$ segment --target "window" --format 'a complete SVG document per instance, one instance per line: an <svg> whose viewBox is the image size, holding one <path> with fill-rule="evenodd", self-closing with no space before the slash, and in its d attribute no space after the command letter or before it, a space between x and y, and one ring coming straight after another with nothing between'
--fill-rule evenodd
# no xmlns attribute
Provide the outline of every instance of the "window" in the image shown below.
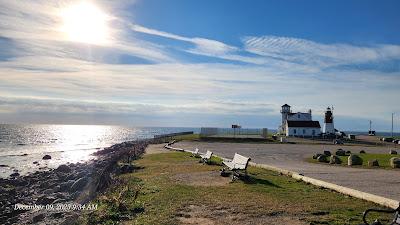
<svg viewBox="0 0 400 225"><path fill-rule="evenodd" d="M304 130L303 128L303 134L307 133L306 132L305 128Z"/></svg>
<svg viewBox="0 0 400 225"><path fill-rule="evenodd" d="M312 135L314 136L316 132L314 131L316 130L312 130Z"/></svg>
<svg viewBox="0 0 400 225"><path fill-rule="evenodd" d="M295 135L297 131L296 130L295 128L293 132L294 132L294 133Z"/></svg>
<svg viewBox="0 0 400 225"><path fill-rule="evenodd" d="M298 114L298 118L300 118L300 114Z"/></svg>

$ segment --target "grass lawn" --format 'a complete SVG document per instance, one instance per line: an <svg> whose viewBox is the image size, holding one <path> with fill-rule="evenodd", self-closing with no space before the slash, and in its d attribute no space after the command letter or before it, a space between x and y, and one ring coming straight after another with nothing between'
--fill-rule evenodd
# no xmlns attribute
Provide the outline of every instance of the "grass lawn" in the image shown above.
<svg viewBox="0 0 400 225"><path fill-rule="evenodd" d="M390 167L390 165L389 160L393 157L400 157L400 156L396 155L386 154L371 154L367 153L369 154L354 154L360 156L363 160L363 165L361 166L353 166L353 167L372 168L394 169ZM371 160L375 160L373 159L377 159L379 163L380 166L378 167L368 167L368 161ZM339 156L339 157L342 161L342 166L347 166L347 162L348 156ZM311 158L307 161L315 163L320 163L316 160ZM327 163L321 163L322 164L329 164Z"/></svg>
<svg viewBox="0 0 400 225"><path fill-rule="evenodd" d="M198 163L198 159L191 157L189 153L175 152L150 154L135 162L139 169L135 172L118 176L121 181L107 192L98 196L93 202L98 204L98 210L81 217L77 223L84 224L207 224L275 224L283 225L324 224L338 225L357 224L361 223L362 212L366 209L377 205L304 183L268 170L252 167L248 169L250 177L247 181L236 181L231 183L229 178L221 177L218 172L221 167L217 165L205 165ZM213 158L214 164L219 164L221 159Z"/></svg>

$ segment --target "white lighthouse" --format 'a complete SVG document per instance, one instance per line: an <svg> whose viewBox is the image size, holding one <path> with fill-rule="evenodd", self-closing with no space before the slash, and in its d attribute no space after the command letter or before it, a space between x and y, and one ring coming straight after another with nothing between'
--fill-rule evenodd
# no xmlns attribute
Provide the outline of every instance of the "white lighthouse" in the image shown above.
<svg viewBox="0 0 400 225"><path fill-rule="evenodd" d="M335 131L333 119L333 113L330 107L329 106L325 112L325 115L323 129L323 133L328 134L335 134Z"/></svg>

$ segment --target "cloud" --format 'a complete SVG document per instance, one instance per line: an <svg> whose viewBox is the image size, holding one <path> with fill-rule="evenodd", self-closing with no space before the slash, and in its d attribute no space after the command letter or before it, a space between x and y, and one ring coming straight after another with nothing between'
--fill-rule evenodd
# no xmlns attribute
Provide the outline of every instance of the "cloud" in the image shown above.
<svg viewBox="0 0 400 225"><path fill-rule="evenodd" d="M247 51L261 56L274 58L279 60L296 63L310 65L316 65L322 68L330 67L340 65L344 65L364 63L394 59L400 59L400 46L396 45L389 45L379 44L368 46L358 46L347 44L324 44L308 40L295 38L271 36L251 37L252 36L243 38L244 48Z"/></svg>

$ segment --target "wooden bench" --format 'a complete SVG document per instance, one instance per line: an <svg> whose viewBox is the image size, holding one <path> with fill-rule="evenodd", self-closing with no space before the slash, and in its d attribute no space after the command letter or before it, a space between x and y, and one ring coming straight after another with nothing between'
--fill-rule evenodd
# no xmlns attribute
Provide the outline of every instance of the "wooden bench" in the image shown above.
<svg viewBox="0 0 400 225"><path fill-rule="evenodd" d="M221 171L221 175L223 176L227 174L228 172L232 172L232 180L234 180L242 176L241 172L244 172L244 176L247 176L247 167L251 159L249 158L236 153L235 153L234 157L232 161L223 161L223 167Z"/></svg>
<svg viewBox="0 0 400 225"><path fill-rule="evenodd" d="M213 152L212 152L208 150L207 150L206 154L200 155L201 157L200 162L205 163L207 163L207 165L210 161L213 154Z"/></svg>

